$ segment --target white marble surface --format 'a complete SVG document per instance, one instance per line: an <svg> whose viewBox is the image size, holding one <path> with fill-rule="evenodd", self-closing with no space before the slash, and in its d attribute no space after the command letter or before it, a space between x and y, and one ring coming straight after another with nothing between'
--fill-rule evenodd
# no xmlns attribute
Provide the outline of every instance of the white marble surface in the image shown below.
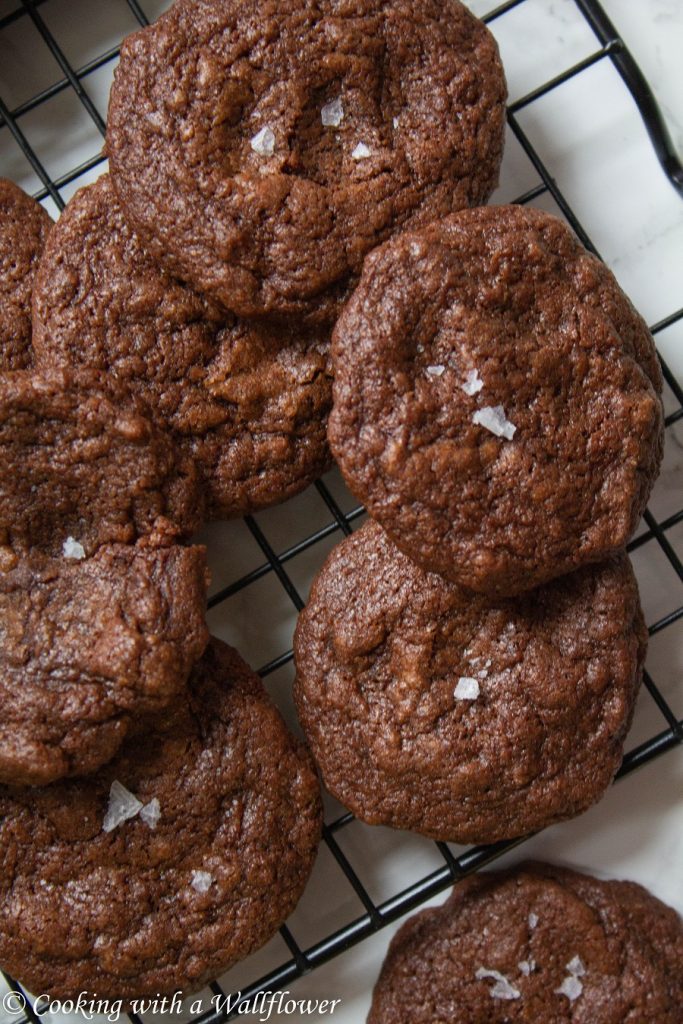
<svg viewBox="0 0 683 1024"><path fill-rule="evenodd" d="M609 62L605 60L520 113L519 120L601 253L651 324L682 306L683 205L658 166L634 103ZM523 854L550 858L603 876L634 878L683 912L683 750L678 749L614 786L599 805L579 819L548 830L525 845ZM596 42L572 0L528 0L492 23L506 66L513 101L596 50ZM662 103L672 134L683 151L683 4L676 0L605 0L605 7L633 49ZM252 663L260 666L290 647L294 618L293 607L271 573L209 614L213 631L238 646ZM376 902L390 897L442 863L434 845L419 838L354 823L338 835L340 844ZM333 1018L339 1024L360 1024L367 1011L372 986L394 925L290 987L296 997L342 998ZM124 0L50 0L39 9L72 62L79 66L111 46L136 25ZM51 173L58 175L97 153L102 142L77 102L68 91L20 120L22 127ZM324 848L311 883L289 926L304 948L360 915L363 907ZM60 77L53 59L23 23L0 34L0 95L13 106ZM683 604L683 585L653 540L633 555L649 624ZM211 551L215 591L264 561L244 524L213 525L204 532ZM284 506L256 517L272 545L280 552L331 519L314 489ZM653 638L647 665L680 719L683 715L683 620ZM683 497L683 425L668 429L665 466L650 507L660 520L680 508ZM507 201L537 183L537 174L511 136L496 201ZM226 987L239 988L285 960L287 951L280 937L225 977ZM333 536L287 563L288 572L304 598L317 568L338 536ZM35 191L37 180L4 129L0 133L0 171ZM650 697L642 692L628 748L633 747L666 726ZM683 324L678 324L657 336L660 349L672 368L683 378ZM111 63L87 78L85 85L104 114L113 67ZM269 677L269 688L290 719L291 665ZM334 473L328 482L346 509L354 504ZM683 524L669 530L666 537L683 558ZM151 17L168 5L163 0L141 0ZM473 0L471 6L479 15L492 8L491 0ZM15 7L15 0L0 0L0 16ZM327 1019L294 1015L277 1019L295 1021ZM340 810L328 799L328 821ZM78 183L94 178L103 169L101 165ZM538 204L551 209L554 203L544 196ZM75 184L64 189L65 199L77 188ZM669 411L676 407L670 394L666 394Z"/></svg>

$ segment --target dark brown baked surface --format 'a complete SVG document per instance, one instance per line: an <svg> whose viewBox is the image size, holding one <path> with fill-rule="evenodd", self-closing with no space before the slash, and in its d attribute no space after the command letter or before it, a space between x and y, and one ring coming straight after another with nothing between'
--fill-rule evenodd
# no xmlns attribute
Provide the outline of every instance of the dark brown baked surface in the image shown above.
<svg viewBox="0 0 683 1024"><path fill-rule="evenodd" d="M59 556L69 536L91 554L103 543L133 541L138 537L153 534L188 534L201 522L203 511L197 473L191 462L181 458L169 435L154 422L146 405L130 393L124 384L97 372L53 369L41 372L17 371L0 374L0 557L6 547L21 549L32 547Z"/></svg>
<svg viewBox="0 0 683 1024"><path fill-rule="evenodd" d="M634 577L626 555L584 569L516 599L489 599L466 592L409 561L375 523L367 523L333 550L314 583L308 604L299 619L294 642L296 669L295 697L300 720L328 790L363 821L415 831L437 839L466 843L485 843L518 836L579 814L600 798L618 769L641 678L647 638Z"/></svg>
<svg viewBox="0 0 683 1024"><path fill-rule="evenodd" d="M43 207L10 180L0 177L0 371L26 368L31 365L31 295L36 267L52 221Z"/></svg>
<svg viewBox="0 0 683 1024"><path fill-rule="evenodd" d="M394 937L374 993L368 1024L514 1024L678 1024L683 1003L683 925L677 913L634 882L604 881L563 868L527 862L509 871L479 874L459 882L443 907L424 910L410 919Z"/></svg>
<svg viewBox="0 0 683 1024"><path fill-rule="evenodd" d="M419 224L487 199L497 183L503 145L506 87L495 41L487 29L457 0L327 0L180 0L152 26L132 35L123 44L110 99L107 144L112 179L127 215L153 252L170 270L241 315L291 314L360 267L365 254L400 224ZM341 99L341 119L327 111Z"/></svg>
<svg viewBox="0 0 683 1024"><path fill-rule="evenodd" d="M124 218L107 175L76 194L57 223L45 251L34 289L34 347L37 367L84 366L115 374L148 403L199 472L205 489L209 516L223 518L245 514L292 497L325 471L331 460L325 431L333 392L329 359L330 327L303 328L256 321L239 321L194 290L161 270Z"/></svg>
<svg viewBox="0 0 683 1024"><path fill-rule="evenodd" d="M191 676L189 701L142 739L132 736L111 763L87 779L64 781L36 791L0 789L0 964L32 990L61 998L84 991L112 999L195 990L267 941L293 909L310 874L320 836L321 808L318 780L304 747L290 735L259 680L234 651L214 639ZM103 829L115 780L146 807L158 800L156 827L140 813L107 832Z"/></svg>
<svg viewBox="0 0 683 1024"><path fill-rule="evenodd" d="M334 402L329 428L332 450L352 491L389 532L397 545L421 565L475 591L512 595L620 550L634 532L660 467L663 441L662 382L652 337L609 270L581 247L564 223L544 212L522 207L490 207L465 211L421 231L397 236L367 258L360 284L336 326L333 338Z"/></svg>
<svg viewBox="0 0 683 1024"><path fill-rule="evenodd" d="M152 717L181 696L191 669L204 650L209 638L204 618L207 578L204 548L154 547L143 542L135 546L102 546L92 558L52 558L35 551L19 559L13 569L0 574L0 783L44 785L62 777L89 773L111 759L131 729L152 722Z"/></svg>

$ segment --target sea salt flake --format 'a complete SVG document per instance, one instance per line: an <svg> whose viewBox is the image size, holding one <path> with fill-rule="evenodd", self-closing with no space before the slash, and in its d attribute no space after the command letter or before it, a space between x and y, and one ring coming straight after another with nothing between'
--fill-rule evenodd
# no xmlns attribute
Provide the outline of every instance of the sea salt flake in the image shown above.
<svg viewBox="0 0 683 1024"><path fill-rule="evenodd" d="M371 156L371 152L368 146L363 142L359 142L353 151L351 155L354 160L358 161L366 159Z"/></svg>
<svg viewBox="0 0 683 1024"><path fill-rule="evenodd" d="M538 916L535 913L531 912L528 917L528 924L531 929L535 929L538 924L539 920Z"/></svg>
<svg viewBox="0 0 683 1024"><path fill-rule="evenodd" d="M104 818L102 827L105 832L110 832L125 821L134 817L139 813L143 806L141 802L116 779L111 785L110 790L108 807Z"/></svg>
<svg viewBox="0 0 683 1024"><path fill-rule="evenodd" d="M211 874L205 871L198 870L192 871L191 885L198 893L207 893L213 881Z"/></svg>
<svg viewBox="0 0 683 1024"><path fill-rule="evenodd" d="M273 156L275 149L275 134L269 126L265 126L252 137L250 144L253 151L262 156Z"/></svg>
<svg viewBox="0 0 683 1024"><path fill-rule="evenodd" d="M479 683L476 678L468 677L460 677L454 691L454 697L459 700L474 700L479 696L480 690Z"/></svg>
<svg viewBox="0 0 683 1024"><path fill-rule="evenodd" d="M324 127L339 127L344 119L344 110L341 96L324 105L321 110L321 120Z"/></svg>
<svg viewBox="0 0 683 1024"><path fill-rule="evenodd" d="M476 972L476 977L478 980L489 979L496 981L489 991L492 997L504 1000L511 1000L520 998L521 992L512 985L506 977L496 970L490 970L483 968L479 968Z"/></svg>
<svg viewBox="0 0 683 1024"><path fill-rule="evenodd" d="M440 364L436 365L431 365L427 367L427 373L432 376L438 377L442 376L445 371L445 366Z"/></svg>
<svg viewBox="0 0 683 1024"><path fill-rule="evenodd" d="M498 437L503 437L509 440L513 438L517 428L506 417L505 412L503 407L499 405L495 407L488 406L478 410L472 415L472 422L485 428Z"/></svg>
<svg viewBox="0 0 683 1024"><path fill-rule="evenodd" d="M143 806L139 812L139 817L152 829L156 828L161 816L160 805L158 798L154 798Z"/></svg>
<svg viewBox="0 0 683 1024"><path fill-rule="evenodd" d="M70 559L83 560L86 556L85 548L77 541L73 537L69 536L64 542L62 548L64 557Z"/></svg>
<svg viewBox="0 0 683 1024"><path fill-rule="evenodd" d="M563 981L560 987L555 990L555 994L565 995L571 1003L576 1000L581 994L583 990L583 985L579 978L569 974Z"/></svg>
<svg viewBox="0 0 683 1024"><path fill-rule="evenodd" d="M393 125L393 127L395 130L399 128L399 121L398 117L394 117L392 121Z"/></svg>
<svg viewBox="0 0 683 1024"><path fill-rule="evenodd" d="M482 390L484 384L480 377L479 377L477 369L473 369L468 372L464 383L460 385L461 389L469 396L472 396Z"/></svg>
<svg viewBox="0 0 683 1024"><path fill-rule="evenodd" d="M534 969L536 965L535 960L531 959L532 960L524 960L519 962L517 966L521 973L525 976L529 976Z"/></svg>
<svg viewBox="0 0 683 1024"><path fill-rule="evenodd" d="M586 969L578 954L572 958L572 960L566 965L566 969L572 976L579 977L585 975Z"/></svg>

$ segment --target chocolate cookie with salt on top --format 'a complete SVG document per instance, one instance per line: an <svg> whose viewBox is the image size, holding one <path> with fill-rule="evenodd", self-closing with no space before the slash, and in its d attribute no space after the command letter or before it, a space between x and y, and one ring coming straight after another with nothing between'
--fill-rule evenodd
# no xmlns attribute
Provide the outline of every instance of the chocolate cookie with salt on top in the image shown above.
<svg viewBox="0 0 683 1024"><path fill-rule="evenodd" d="M26 368L31 365L31 299L34 276L52 221L44 208L10 180L0 177L0 371Z"/></svg>
<svg viewBox="0 0 683 1024"><path fill-rule="evenodd" d="M160 718L144 738L130 737L113 761L93 775L29 791L0 787L0 966L32 991L62 999L83 991L130 1004L130 999L197 990L269 940L294 908L310 875L321 835L321 797L316 773L305 747L289 733L258 678L232 649L214 639L191 675L188 697Z"/></svg>
<svg viewBox="0 0 683 1024"><path fill-rule="evenodd" d="M580 245L562 221L541 211L513 205L464 211L419 231L398 236L367 257L361 282L338 322L333 337L334 403L329 425L330 445L350 488L408 556L427 569L478 592L509 597L620 550L635 531L660 467L663 446L662 379L652 336L608 269Z"/></svg>
<svg viewBox="0 0 683 1024"><path fill-rule="evenodd" d="M393 938L374 992L367 1024L434 1024L435 1020L458 1024L626 1024L678 1024L683 1003L683 923L677 913L634 882L602 880L548 864L526 863L507 871L476 874L458 882L444 906L427 909L410 918Z"/></svg>
<svg viewBox="0 0 683 1024"><path fill-rule="evenodd" d="M506 86L496 44L489 30L457 0L287 0L179 0L157 22L125 39L111 94L107 140L111 176L126 216L140 233L153 256L172 272L242 316L300 314L330 288L361 268L364 255L399 226L424 223L455 210L485 202L497 183L504 138Z"/></svg>
<svg viewBox="0 0 683 1024"><path fill-rule="evenodd" d="M329 791L362 821L418 832L435 839L463 843L487 843L519 836L580 814L602 797L619 766L641 679L647 639L635 579L625 554L579 571L518 598L492 600L468 592L414 565L372 521L335 547L315 581L295 631L295 697L300 721Z"/></svg>

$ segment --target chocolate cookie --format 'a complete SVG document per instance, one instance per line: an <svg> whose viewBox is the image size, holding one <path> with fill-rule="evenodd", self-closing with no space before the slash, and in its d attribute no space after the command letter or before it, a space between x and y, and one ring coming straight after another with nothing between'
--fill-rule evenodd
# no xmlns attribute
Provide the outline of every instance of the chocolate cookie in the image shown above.
<svg viewBox="0 0 683 1024"><path fill-rule="evenodd" d="M420 224L466 206L484 202L497 183L503 145L506 87L496 45L488 29L455 0L276 0L180 0L155 23L124 41L110 100L107 145L113 182L128 217L167 268L241 315L290 314L360 267L365 254L400 224Z"/></svg>
<svg viewBox="0 0 683 1024"><path fill-rule="evenodd" d="M619 767L640 681L647 640L634 577L626 555L586 568L515 600L493 600L467 593L440 577L421 570L397 549L377 524L370 522L335 548L315 581L308 604L298 620L294 644L297 675L295 694L299 717L329 791L363 821L416 831L436 839L466 843L485 843L518 836L581 813L600 798Z"/></svg>
<svg viewBox="0 0 683 1024"><path fill-rule="evenodd" d="M235 517L282 501L305 488L329 466L330 456L325 431L332 393L328 328L305 329L236 320L205 297L163 272L125 221L107 175L79 192L67 207L50 237L37 278L34 296L34 344L37 366L85 366L115 374L141 396L171 430L182 452L197 466L207 492L208 516Z"/></svg>
<svg viewBox="0 0 683 1024"><path fill-rule="evenodd" d="M156 547L141 542L136 546L102 546L94 557L81 560L82 550L73 541L66 546L67 556L57 559L33 551L0 577L0 783L43 785L65 776L89 773L111 759L139 718L156 714L181 695L191 669L209 641L204 618L207 578L204 548Z"/></svg>
<svg viewBox="0 0 683 1024"><path fill-rule="evenodd" d="M8 179L0 178L0 371L25 368L31 364L31 295L36 267L52 221L44 208Z"/></svg>
<svg viewBox="0 0 683 1024"><path fill-rule="evenodd" d="M437 1021L452 1024L571 1024L678 1024L683 1003L683 923L676 913L636 883L601 880L569 870L538 863L526 863L510 871L471 876L458 883L448 901L441 907L425 910L408 920L393 939L376 988L367 1024L433 1024Z"/></svg>
<svg viewBox="0 0 683 1024"><path fill-rule="evenodd" d="M63 999L84 990L110 1000L196 990L268 940L295 906L311 871L321 831L321 803L317 777L304 747L290 735L259 681L234 650L214 640L192 674L189 700L143 740L129 740L112 762L90 778L61 782L37 791L0 789L0 965L32 990Z"/></svg>
<svg viewBox="0 0 683 1024"><path fill-rule="evenodd" d="M151 420L148 408L121 383L94 372L55 370L41 372L17 371L0 374L0 566L4 556L2 546L25 548L32 546L59 556L67 539L72 537L90 555L104 542L131 542L146 534L190 533L201 520L202 512L196 470L187 460L180 458L169 436Z"/></svg>
<svg viewBox="0 0 683 1024"><path fill-rule="evenodd" d="M407 554L424 567L476 591L511 596L621 549L635 530L660 467L663 441L662 381L652 337L608 269L581 247L563 222L543 212L521 207L492 207L463 212L419 232L399 236L368 257L359 286L338 323L333 337L334 405L328 428L332 449L350 488Z"/></svg>

